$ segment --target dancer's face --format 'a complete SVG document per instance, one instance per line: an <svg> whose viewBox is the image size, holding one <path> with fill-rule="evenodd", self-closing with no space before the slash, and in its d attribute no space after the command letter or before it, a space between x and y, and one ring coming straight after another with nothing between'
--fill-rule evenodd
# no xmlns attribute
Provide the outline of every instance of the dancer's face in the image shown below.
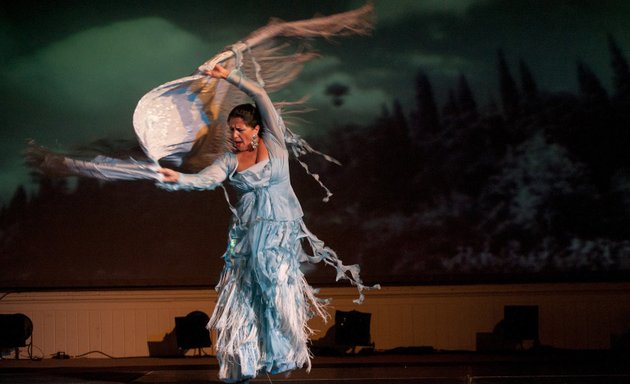
<svg viewBox="0 0 630 384"><path fill-rule="evenodd" d="M242 118L238 117L234 117L228 121L231 137L234 148L237 152L241 152L246 151L251 149L252 136L257 135L259 130L259 126L253 127L246 124Z"/></svg>

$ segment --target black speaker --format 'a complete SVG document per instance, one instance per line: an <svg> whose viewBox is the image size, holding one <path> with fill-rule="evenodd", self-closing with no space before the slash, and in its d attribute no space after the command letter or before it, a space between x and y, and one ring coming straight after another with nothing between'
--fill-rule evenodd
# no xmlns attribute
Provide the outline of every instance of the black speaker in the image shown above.
<svg viewBox="0 0 630 384"><path fill-rule="evenodd" d="M539 310L538 306L508 305L504 307L504 335L507 340L533 340L535 341L539 340Z"/></svg>
<svg viewBox="0 0 630 384"><path fill-rule="evenodd" d="M176 325L175 330L177 342L177 346L181 349L191 349L209 347L211 346L210 334L206 326L210 318L204 312L198 311L194 311L183 317L176 317L175 320Z"/></svg>
<svg viewBox="0 0 630 384"><path fill-rule="evenodd" d="M32 321L25 314L0 314L0 347L9 348L26 347L26 341L31 337L33 329Z"/></svg>
<svg viewBox="0 0 630 384"><path fill-rule="evenodd" d="M367 346L371 345L370 325L371 319L371 313L364 313L353 310L349 312L340 311L336 311L335 316L335 342L337 345L358 346Z"/></svg>

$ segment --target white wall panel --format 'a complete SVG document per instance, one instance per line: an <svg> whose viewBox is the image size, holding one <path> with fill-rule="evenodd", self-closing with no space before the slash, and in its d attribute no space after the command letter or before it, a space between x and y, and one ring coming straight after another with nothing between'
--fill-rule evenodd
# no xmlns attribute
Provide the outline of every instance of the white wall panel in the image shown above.
<svg viewBox="0 0 630 384"><path fill-rule="evenodd" d="M323 288L320 296L334 298L329 310L331 317L327 324L316 318L310 324L318 332L313 339L324 337L328 327L333 326L335 309L346 311L355 310L372 313L372 337L378 349L417 346L431 346L439 350L475 350L477 332L491 332L502 318L504 305L539 305L539 327L541 344L559 348L582 349L609 349L612 336L630 332L630 283L594 283L589 284L543 284L400 287L386 287L382 290L368 292L365 303L359 307L351 302L357 295L353 288ZM174 330L176 317L200 310L210 315L217 295L213 290L105 290L99 291L29 292L9 294L0 301L0 314L23 313L30 317L34 324L33 342L35 354L48 357L59 351L75 356L91 351L99 351L115 357L149 356L149 343L163 353L176 347ZM213 353L213 349L207 349L205 353ZM91 357L103 357L94 353Z"/></svg>

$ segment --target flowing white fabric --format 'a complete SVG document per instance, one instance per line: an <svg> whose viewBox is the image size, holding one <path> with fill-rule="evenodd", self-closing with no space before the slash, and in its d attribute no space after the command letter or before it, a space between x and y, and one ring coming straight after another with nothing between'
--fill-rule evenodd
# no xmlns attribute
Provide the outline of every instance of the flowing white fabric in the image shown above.
<svg viewBox="0 0 630 384"><path fill-rule="evenodd" d="M205 75L204 71L212 69L219 62L229 70L239 69L248 77L254 79L269 92L277 90L289 83L300 73L304 63L316 57L315 53L303 47L291 47L306 38L319 37L328 38L369 33L373 25L373 5L367 4L357 9L337 14L290 22L285 22L274 19L267 25L255 31L241 41L235 43L198 67L192 75L168 82L153 89L140 99L133 116L133 125L139 143L148 159L120 158L115 162L101 157L91 161L59 160L60 155L33 144L27 150L27 163L47 173L61 175L76 174L85 176L96 175L100 178L110 180L151 178L146 172L154 164L163 163L170 167L189 172L197 172L210 164L221 154L230 149L227 138L227 115L234 106L245 101L243 94L224 83ZM314 151L306 142L288 130L287 143L295 156ZM113 163L118 164L121 169L113 169ZM152 178L159 180L160 176L156 174Z"/></svg>

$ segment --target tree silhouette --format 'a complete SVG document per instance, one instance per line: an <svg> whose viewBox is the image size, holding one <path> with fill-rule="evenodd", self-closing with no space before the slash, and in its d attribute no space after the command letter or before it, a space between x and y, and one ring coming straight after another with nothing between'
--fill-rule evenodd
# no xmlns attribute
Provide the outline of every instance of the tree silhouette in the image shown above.
<svg viewBox="0 0 630 384"><path fill-rule="evenodd" d="M520 98L517 87L508 67L503 50L499 49L497 52L497 61L499 76L500 91L504 115L508 119L513 119L518 115Z"/></svg>
<svg viewBox="0 0 630 384"><path fill-rule="evenodd" d="M615 93L615 97L630 103L630 69L626 60L618 45L612 35L608 34L607 36L609 49L611 58L611 65L613 72L613 82Z"/></svg>
<svg viewBox="0 0 630 384"><path fill-rule="evenodd" d="M24 186L20 185L16 190L8 206L3 208L2 215L0 218L0 228L10 223L13 223L19 220L26 212L28 205L28 196Z"/></svg>
<svg viewBox="0 0 630 384"><path fill-rule="evenodd" d="M408 122L403 110L400 100L395 99L393 103L391 121L394 127L395 135L400 138L401 141L407 143L409 142L409 129Z"/></svg>
<svg viewBox="0 0 630 384"><path fill-rule="evenodd" d="M477 104L475 101L473 93L465 76L466 75L461 74L459 78L458 87L458 103L460 111L465 117L473 120L477 118Z"/></svg>
<svg viewBox="0 0 630 384"><path fill-rule="evenodd" d="M519 70L521 77L521 89L526 101L531 102L537 101L539 96L538 91L538 87L530 70L528 66L522 58L519 62Z"/></svg>
<svg viewBox="0 0 630 384"><path fill-rule="evenodd" d="M417 76L416 81L416 109L412 113L411 121L412 135L416 142L420 142L429 136L434 135L440 131L440 121L432 86L426 73L421 71Z"/></svg>
<svg viewBox="0 0 630 384"><path fill-rule="evenodd" d="M442 115L443 119L447 124L449 120L459 117L459 108L454 90L453 89L449 89L446 103L444 105L442 111Z"/></svg>
<svg viewBox="0 0 630 384"><path fill-rule="evenodd" d="M608 95L601 82L589 66L582 61L578 61L577 66L577 74L581 95L587 99L589 103L596 104L606 103L608 100Z"/></svg>

